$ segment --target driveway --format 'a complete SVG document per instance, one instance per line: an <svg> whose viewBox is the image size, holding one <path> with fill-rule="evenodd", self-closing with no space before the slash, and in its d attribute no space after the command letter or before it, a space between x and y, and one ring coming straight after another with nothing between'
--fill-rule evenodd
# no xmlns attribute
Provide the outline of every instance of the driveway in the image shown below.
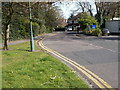
<svg viewBox="0 0 120 90"><path fill-rule="evenodd" d="M118 88L118 55L120 52L118 52L118 39L120 39L116 36L108 36L110 37L105 36L98 38L100 37L90 36L86 36L82 34L81 33L78 37L74 32L59 32L54 34L57 34L46 38L43 42L43 44L49 48L50 48L60 53L65 56L82 65L91 71L96 74L103 79L114 88Z"/></svg>

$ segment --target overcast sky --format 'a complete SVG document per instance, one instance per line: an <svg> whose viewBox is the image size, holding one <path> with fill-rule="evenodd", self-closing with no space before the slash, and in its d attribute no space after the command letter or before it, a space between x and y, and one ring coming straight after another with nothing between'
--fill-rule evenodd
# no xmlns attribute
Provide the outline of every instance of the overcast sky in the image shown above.
<svg viewBox="0 0 120 90"><path fill-rule="evenodd" d="M62 10L62 14L65 19L68 19L72 12L72 11L76 10L79 6L76 5L76 1L72 2L74 1L66 1L65 3L65 1L61 3L60 2L56 2L56 6L57 6ZM90 4L91 3L93 10L93 14L97 13L96 12L95 5L93 1L90 2L89 0ZM76 11L76 14L82 11L80 9L77 13Z"/></svg>

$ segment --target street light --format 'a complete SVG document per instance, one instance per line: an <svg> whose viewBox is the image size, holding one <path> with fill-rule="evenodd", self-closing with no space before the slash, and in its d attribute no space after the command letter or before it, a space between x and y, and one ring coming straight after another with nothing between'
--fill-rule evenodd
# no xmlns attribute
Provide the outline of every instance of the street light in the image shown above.
<svg viewBox="0 0 120 90"><path fill-rule="evenodd" d="M29 1L29 8L30 20L30 42L31 52L34 51L34 40L32 27L32 22L31 9L30 0Z"/></svg>

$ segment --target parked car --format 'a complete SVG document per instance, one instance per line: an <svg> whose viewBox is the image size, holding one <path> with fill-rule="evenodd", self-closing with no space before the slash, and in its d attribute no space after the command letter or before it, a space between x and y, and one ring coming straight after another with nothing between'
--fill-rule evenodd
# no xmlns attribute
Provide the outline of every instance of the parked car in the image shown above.
<svg viewBox="0 0 120 90"><path fill-rule="evenodd" d="M68 31L72 31L72 27L68 27L67 30Z"/></svg>
<svg viewBox="0 0 120 90"><path fill-rule="evenodd" d="M108 35L109 37L110 33L110 30L106 28L103 28L102 31L102 35Z"/></svg>

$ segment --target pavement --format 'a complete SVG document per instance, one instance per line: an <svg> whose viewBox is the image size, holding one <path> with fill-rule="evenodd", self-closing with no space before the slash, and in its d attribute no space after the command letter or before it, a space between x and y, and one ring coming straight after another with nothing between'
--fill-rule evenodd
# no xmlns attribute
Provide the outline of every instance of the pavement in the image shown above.
<svg viewBox="0 0 120 90"><path fill-rule="evenodd" d="M28 41L30 41L30 39L23 39L21 40L11 41L7 44L9 45L13 45L21 43ZM45 37L47 34L45 36L44 34L39 36L34 37L34 40L38 40L37 39ZM4 47L3 46L3 43L0 43L0 48Z"/></svg>
<svg viewBox="0 0 120 90"><path fill-rule="evenodd" d="M11 41L7 44L9 45L13 45L21 43L28 41L29 41L29 39L25 39L23 40ZM0 48L4 47L2 46L4 45L0 43Z"/></svg>
<svg viewBox="0 0 120 90"><path fill-rule="evenodd" d="M54 50L63 55L67 57L81 65L85 67L91 71L96 74L103 79L114 88L118 88L118 63L120 63L118 60L118 55L120 52L118 50L118 45L119 37L117 36L104 36L100 37L92 36L88 36L81 34L80 34L76 36L76 33L74 32L55 32L53 36L52 34L51 36L46 38L43 42L43 44L49 48Z"/></svg>

